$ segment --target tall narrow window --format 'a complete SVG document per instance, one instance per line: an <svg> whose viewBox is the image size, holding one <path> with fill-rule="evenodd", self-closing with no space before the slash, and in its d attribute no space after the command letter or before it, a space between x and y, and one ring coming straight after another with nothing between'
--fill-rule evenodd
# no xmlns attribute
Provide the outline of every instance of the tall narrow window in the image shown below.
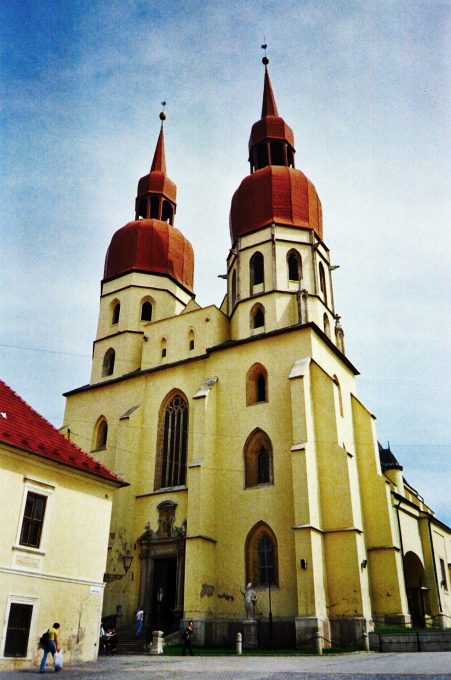
<svg viewBox="0 0 451 680"><path fill-rule="evenodd" d="M120 303L116 302L113 307L112 319L112 323L113 325L118 323L119 322L120 314Z"/></svg>
<svg viewBox="0 0 451 680"><path fill-rule="evenodd" d="M159 435L157 449L155 477L155 489L184 485L186 481L187 447L188 433L188 404L186 399L181 393L175 392L164 403L160 413Z"/></svg>
<svg viewBox="0 0 451 680"><path fill-rule="evenodd" d="M324 332L330 339L330 323L328 315L325 312L323 316L323 322Z"/></svg>
<svg viewBox="0 0 451 680"><path fill-rule="evenodd" d="M265 432L258 428L247 438L244 448L245 482L245 488L253 487L259 484L273 484L273 461L271 440Z"/></svg>
<svg viewBox="0 0 451 680"><path fill-rule="evenodd" d="M39 548L40 544L45 512L46 502L46 497L32 492L28 492L25 507L20 536L20 544L31 547Z"/></svg>
<svg viewBox="0 0 451 680"><path fill-rule="evenodd" d="M270 458L269 454L268 449L263 446L262 447L257 455L257 480L258 484L270 483Z"/></svg>
<svg viewBox="0 0 451 680"><path fill-rule="evenodd" d="M234 270L232 276L232 305L234 305L236 301L236 296L237 290L236 292L237 287L236 282L236 270Z"/></svg>
<svg viewBox="0 0 451 680"><path fill-rule="evenodd" d="M297 251L293 250L288 253L287 257L288 273L288 277L290 281L299 281L302 275L302 263L300 254Z"/></svg>
<svg viewBox="0 0 451 680"><path fill-rule="evenodd" d="M274 584L274 545L267 533L263 533L258 543L258 564L259 580L261 584L270 585Z"/></svg>
<svg viewBox="0 0 451 680"><path fill-rule="evenodd" d="M26 657L27 653L30 627L33 609L33 605L20 603L11 603L10 608L7 626L4 653L4 657Z"/></svg>
<svg viewBox="0 0 451 680"><path fill-rule="evenodd" d="M261 304L257 303L252 307L251 312L251 329L261 328L265 326L265 312L264 308Z"/></svg>
<svg viewBox="0 0 451 680"><path fill-rule="evenodd" d="M194 350L195 345L194 332L192 329L189 332L189 351Z"/></svg>
<svg viewBox="0 0 451 680"><path fill-rule="evenodd" d="M250 260L250 277L251 293L253 292L252 288L256 285L264 283L264 258L261 252L257 251L258 252L254 253Z"/></svg>
<svg viewBox="0 0 451 680"><path fill-rule="evenodd" d="M98 450L106 448L108 435L108 425L106 419L103 417L101 417L98 422L95 428L94 437L94 444L93 449Z"/></svg>
<svg viewBox="0 0 451 680"><path fill-rule="evenodd" d="M268 374L266 368L259 363L256 363L251 366L246 375L246 404L247 406L258 403L268 401Z"/></svg>
<svg viewBox="0 0 451 680"><path fill-rule="evenodd" d="M325 303L327 306L327 291L325 273L324 267L322 263L320 262L319 266L319 270L320 288Z"/></svg>
<svg viewBox="0 0 451 680"><path fill-rule="evenodd" d="M146 218L147 212L147 200L142 198L139 202L138 207L138 211L137 218Z"/></svg>
<svg viewBox="0 0 451 680"><path fill-rule="evenodd" d="M343 409L343 402L341 386L337 376L333 375L333 380L337 388L338 404L339 410L339 414L343 417L344 414Z"/></svg>
<svg viewBox="0 0 451 680"><path fill-rule="evenodd" d="M166 338L162 338L161 343L161 358L166 358L167 354L167 347Z"/></svg>
<svg viewBox="0 0 451 680"><path fill-rule="evenodd" d="M270 527L264 522L260 521L252 528L247 537L245 547L246 581L258 585L278 585L278 556L276 536Z"/></svg>
<svg viewBox="0 0 451 680"><path fill-rule="evenodd" d="M102 377L112 375L114 371L115 359L115 350L111 348L105 353L104 357L102 369Z"/></svg>
<svg viewBox="0 0 451 680"><path fill-rule="evenodd" d="M141 320L144 321L151 321L152 319L152 314L153 310L151 302L147 301L146 301L142 303L141 312Z"/></svg>
<svg viewBox="0 0 451 680"><path fill-rule="evenodd" d="M440 564L441 580L441 584L443 588L447 591L448 589L448 584L447 580L445 563L444 559L440 558L439 559Z"/></svg>

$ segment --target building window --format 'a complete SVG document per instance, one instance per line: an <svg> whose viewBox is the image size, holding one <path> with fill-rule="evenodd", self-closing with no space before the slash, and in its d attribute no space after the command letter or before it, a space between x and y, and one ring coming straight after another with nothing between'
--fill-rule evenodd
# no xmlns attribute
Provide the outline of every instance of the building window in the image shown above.
<svg viewBox="0 0 451 680"><path fill-rule="evenodd" d="M448 590L448 584L446 574L446 570L445 563L444 559L441 558L439 559L440 563L441 579L441 583L442 587L446 590Z"/></svg>
<svg viewBox="0 0 451 680"><path fill-rule="evenodd" d="M268 376L266 368L257 362L248 371L246 377L246 404L251 405L262 402L266 402L268 399L267 385L268 381Z"/></svg>
<svg viewBox="0 0 451 680"><path fill-rule="evenodd" d="M33 605L11 602L7 626L4 651L3 655L6 657L26 657L27 653L30 627L33 609Z"/></svg>
<svg viewBox="0 0 451 680"><path fill-rule="evenodd" d="M141 320L144 321L149 321L149 323L152 319L152 314L153 310L151 302L150 302L146 300L142 303L141 310Z"/></svg>
<svg viewBox="0 0 451 680"><path fill-rule="evenodd" d="M253 291L253 287L259 284L264 284L264 258L261 252L257 251L258 252L254 253L250 260L250 276L251 294Z"/></svg>
<svg viewBox="0 0 451 680"><path fill-rule="evenodd" d="M290 281L299 281L302 276L302 260L300 254L296 250L292 250L287 254L288 277Z"/></svg>
<svg viewBox="0 0 451 680"><path fill-rule="evenodd" d="M115 359L115 353L114 349L110 348L105 354L103 362L102 371L102 377L112 375L114 371Z"/></svg>
<svg viewBox="0 0 451 680"><path fill-rule="evenodd" d="M166 338L162 338L160 345L161 345L161 356L162 358L166 358L167 354L167 347Z"/></svg>
<svg viewBox="0 0 451 680"><path fill-rule="evenodd" d="M194 350L195 344L194 336L194 332L195 331L191 330L189 332L189 351Z"/></svg>
<svg viewBox="0 0 451 680"><path fill-rule="evenodd" d="M266 142L263 142L256 147L256 169L260 169L269 165L268 152L268 146Z"/></svg>
<svg viewBox="0 0 451 680"><path fill-rule="evenodd" d="M328 315L325 313L324 312L323 318L323 322L324 332L326 335L326 336L330 338L330 323Z"/></svg>
<svg viewBox="0 0 451 680"><path fill-rule="evenodd" d="M119 322L120 314L120 304L121 303L117 302L113 304L112 321L113 326Z"/></svg>
<svg viewBox="0 0 451 680"><path fill-rule="evenodd" d="M342 418L344 414L343 409L343 402L341 386L337 376L335 374L333 377L333 382L335 383L337 390L338 398L339 413Z"/></svg>
<svg viewBox="0 0 451 680"><path fill-rule="evenodd" d="M264 522L258 522L249 533L246 540L245 551L246 575L246 582L250 582L256 585L278 585L278 564L277 543L275 535L271 528Z"/></svg>
<svg viewBox="0 0 451 680"><path fill-rule="evenodd" d="M261 304L257 303L252 307L251 312L251 329L262 328L265 326L265 312L264 308Z"/></svg>
<svg viewBox="0 0 451 680"><path fill-rule="evenodd" d="M273 465L272 446L271 441L267 434L258 428L248 437L244 447L245 488L250 488L262 484L273 484Z"/></svg>
<svg viewBox="0 0 451 680"><path fill-rule="evenodd" d="M174 392L164 402L160 411L155 477L155 489L184 485L186 480L188 426L188 403L185 397L179 392Z"/></svg>
<svg viewBox="0 0 451 680"><path fill-rule="evenodd" d="M44 519L47 497L28 491L26 501L19 541L20 545L24 545L30 547L39 548L40 544Z"/></svg>
<svg viewBox="0 0 451 680"><path fill-rule="evenodd" d="M324 301L324 302L327 306L327 290L326 285L325 272L323 264L320 262L319 266L319 270L320 288Z"/></svg>
<svg viewBox="0 0 451 680"><path fill-rule="evenodd" d="M94 443L93 450L105 449L107 445L108 431L108 425L106 419L103 417L101 417L98 422L95 428L94 439Z"/></svg>
<svg viewBox="0 0 451 680"><path fill-rule="evenodd" d="M236 301L237 288L236 281L236 270L234 270L232 276L232 305L234 305Z"/></svg>
<svg viewBox="0 0 451 680"><path fill-rule="evenodd" d="M138 204L137 219L144 218L146 218L147 212L147 200L145 199L141 199Z"/></svg>

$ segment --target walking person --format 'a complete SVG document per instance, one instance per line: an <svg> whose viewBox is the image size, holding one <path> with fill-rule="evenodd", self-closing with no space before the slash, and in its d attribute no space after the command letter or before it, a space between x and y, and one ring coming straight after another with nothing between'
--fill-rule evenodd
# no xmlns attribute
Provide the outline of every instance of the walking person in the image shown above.
<svg viewBox="0 0 451 680"><path fill-rule="evenodd" d="M136 636L139 640L141 637L143 624L144 612L142 608L141 608L137 611L136 616Z"/></svg>
<svg viewBox="0 0 451 680"><path fill-rule="evenodd" d="M50 652L54 660L55 656L55 652L60 651L60 640L59 635L60 623L54 622L52 627L48 629L48 639L43 649L43 655L40 666L39 673L45 673L47 659Z"/></svg>
<svg viewBox="0 0 451 680"><path fill-rule="evenodd" d="M191 644L191 637L193 634L193 622L194 621L190 620L184 631L183 636L184 643L183 646L182 655L186 655L185 654L188 649L191 656L193 655Z"/></svg>

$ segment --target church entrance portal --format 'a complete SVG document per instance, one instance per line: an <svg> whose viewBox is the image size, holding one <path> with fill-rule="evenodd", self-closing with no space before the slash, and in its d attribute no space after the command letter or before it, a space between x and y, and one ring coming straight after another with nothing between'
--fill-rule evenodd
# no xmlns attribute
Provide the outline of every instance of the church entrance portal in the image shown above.
<svg viewBox="0 0 451 680"><path fill-rule="evenodd" d="M141 549L140 556L141 561L140 604L144 610L144 621L147 642L151 640L153 630L159 629L167 634L178 630L183 613L184 589L186 523L179 527L175 526L176 503L164 501L158 505L159 514L158 527L154 532L148 524L146 530L138 540Z"/></svg>
<svg viewBox="0 0 451 680"><path fill-rule="evenodd" d="M158 558L154 560L154 568L150 622L152 630L160 629L167 632L178 628L179 618L175 616L176 612L177 598L177 558L169 557L171 558Z"/></svg>
<svg viewBox="0 0 451 680"><path fill-rule="evenodd" d="M412 623L414 627L424 628L426 624L426 614L430 614L429 601L429 588L425 587L425 575L424 568L418 556L414 553L410 551L404 555L404 569L409 610L412 618Z"/></svg>

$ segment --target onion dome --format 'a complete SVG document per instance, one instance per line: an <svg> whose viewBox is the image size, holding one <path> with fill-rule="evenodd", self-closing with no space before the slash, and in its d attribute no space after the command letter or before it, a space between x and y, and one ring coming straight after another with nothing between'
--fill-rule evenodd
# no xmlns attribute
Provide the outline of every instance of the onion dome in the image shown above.
<svg viewBox="0 0 451 680"><path fill-rule="evenodd" d="M104 273L104 281L134 271L168 276L190 291L193 291L194 254L191 244L173 224L176 207L176 185L167 177L164 145L163 122L166 116L163 111L160 115L162 123L150 172L139 180L137 193L135 221L130 222L116 232L112 239L106 255Z"/></svg>
<svg viewBox="0 0 451 680"><path fill-rule="evenodd" d="M321 203L313 183L300 171L295 169L294 162L295 153L293 132L283 119L279 116L267 67L269 60L265 57L263 61L265 68L264 86L261 119L253 125L249 142L249 160L252 173L244 179L232 198L230 217L230 231L233 244L238 237L265 227L273 223L311 229L322 239L322 214Z"/></svg>

